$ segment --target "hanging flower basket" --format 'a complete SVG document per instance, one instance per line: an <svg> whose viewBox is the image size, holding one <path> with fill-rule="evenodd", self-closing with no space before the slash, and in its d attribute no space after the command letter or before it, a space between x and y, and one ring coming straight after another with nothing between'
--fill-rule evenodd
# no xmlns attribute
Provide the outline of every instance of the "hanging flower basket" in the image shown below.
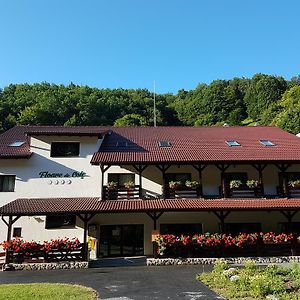
<svg viewBox="0 0 300 300"><path fill-rule="evenodd" d="M197 189L199 186L199 182L195 181L186 181L185 184L186 187L192 189Z"/></svg>
<svg viewBox="0 0 300 300"><path fill-rule="evenodd" d="M295 189L300 189L300 180L295 180L293 181L289 181L288 184L289 187Z"/></svg>
<svg viewBox="0 0 300 300"><path fill-rule="evenodd" d="M125 182L124 185L125 188L129 190L133 189L135 187L135 183L132 181L128 181L130 182Z"/></svg>
<svg viewBox="0 0 300 300"><path fill-rule="evenodd" d="M242 185L242 181L240 180L231 180L229 186L230 184L230 189L236 189L241 187Z"/></svg>
<svg viewBox="0 0 300 300"><path fill-rule="evenodd" d="M183 184L179 181L170 181L169 184L169 188L171 189L175 189L173 190L179 189L182 185Z"/></svg>
<svg viewBox="0 0 300 300"><path fill-rule="evenodd" d="M248 188L252 189L257 188L259 182L257 181L259 180L255 180L251 179L253 180L247 180L246 185Z"/></svg>
<svg viewBox="0 0 300 300"><path fill-rule="evenodd" d="M107 187L109 190L116 190L118 185L118 183L114 181L110 181L112 182L108 182Z"/></svg>

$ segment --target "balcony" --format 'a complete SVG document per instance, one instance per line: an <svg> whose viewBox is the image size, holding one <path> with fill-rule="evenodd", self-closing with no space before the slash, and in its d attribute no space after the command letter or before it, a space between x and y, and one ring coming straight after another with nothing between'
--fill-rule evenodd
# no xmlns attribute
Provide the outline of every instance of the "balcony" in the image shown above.
<svg viewBox="0 0 300 300"><path fill-rule="evenodd" d="M119 186L112 188L105 186L103 188L103 195L102 199L105 200L126 200L139 199L140 197L139 190L140 192L140 187L139 185L135 185L130 188L126 188L125 186Z"/></svg>

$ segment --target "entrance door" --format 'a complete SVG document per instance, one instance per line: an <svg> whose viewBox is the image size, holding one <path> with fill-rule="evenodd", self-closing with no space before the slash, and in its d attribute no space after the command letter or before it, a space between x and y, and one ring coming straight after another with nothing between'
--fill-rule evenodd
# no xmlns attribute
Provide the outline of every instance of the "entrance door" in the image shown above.
<svg viewBox="0 0 300 300"><path fill-rule="evenodd" d="M99 252L99 257L106 257L129 256L135 256L144 254L144 225L139 224L137 225L104 225L100 226L100 235Z"/></svg>

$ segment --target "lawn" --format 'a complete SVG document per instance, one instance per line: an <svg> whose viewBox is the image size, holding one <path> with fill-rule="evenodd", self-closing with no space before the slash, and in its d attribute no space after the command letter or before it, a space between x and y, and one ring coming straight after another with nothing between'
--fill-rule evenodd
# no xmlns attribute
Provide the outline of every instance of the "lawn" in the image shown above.
<svg viewBox="0 0 300 300"><path fill-rule="evenodd" d="M97 297L97 292L90 288L78 285L62 284L38 283L40 284L0 284L0 300L10 300L19 299L17 300L26 299L42 299L53 300L70 299L91 300L95 300Z"/></svg>
<svg viewBox="0 0 300 300"><path fill-rule="evenodd" d="M227 299L243 299L247 300L260 299L265 299L296 300L300 300L300 269L299 265L295 264L289 267L284 267L272 264L271 264L264 268L255 266L255 264L251 261L246 262L244 268L231 268L224 262L220 261L216 263L212 272L199 274L197 278L212 289L217 293L223 296Z"/></svg>

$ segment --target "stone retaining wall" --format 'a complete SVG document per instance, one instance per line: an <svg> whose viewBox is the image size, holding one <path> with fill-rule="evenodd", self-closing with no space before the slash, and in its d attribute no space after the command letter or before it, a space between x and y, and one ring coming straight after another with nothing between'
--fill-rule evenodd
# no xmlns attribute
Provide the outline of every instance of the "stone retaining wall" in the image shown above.
<svg viewBox="0 0 300 300"><path fill-rule="evenodd" d="M279 257L240 257L218 258L147 258L147 266L154 266L177 265L193 265L214 264L216 261L221 260L226 262L229 264L244 264L248 260L252 260L258 264L281 263L291 263L295 262L300 263L300 256L283 256Z"/></svg>
<svg viewBox="0 0 300 300"><path fill-rule="evenodd" d="M12 263L5 265L3 265L2 269L3 271L16 270L48 270L69 269L84 269L88 268L88 262L59 262L55 263L26 263L18 264Z"/></svg>

